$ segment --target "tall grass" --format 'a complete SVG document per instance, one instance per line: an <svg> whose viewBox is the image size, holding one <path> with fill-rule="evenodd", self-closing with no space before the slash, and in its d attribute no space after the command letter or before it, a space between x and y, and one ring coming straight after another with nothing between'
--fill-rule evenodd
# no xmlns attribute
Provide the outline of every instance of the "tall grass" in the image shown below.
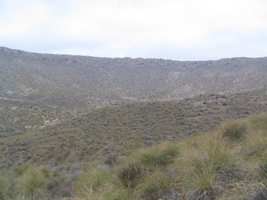
<svg viewBox="0 0 267 200"><path fill-rule="evenodd" d="M17 187L19 192L24 196L28 197L32 197L43 193L44 192L45 192L44 186L46 182L47 178L46 180L47 177L43 170L45 169L43 168L30 167L22 174L17 183Z"/></svg>
<svg viewBox="0 0 267 200"><path fill-rule="evenodd" d="M5 173L0 173L0 200L23 200L44 199L48 199L49 197L48 191L46 187L47 183L53 183L54 179L54 172L48 168L43 166L35 167L37 166L21 166L14 169L14 171L10 171Z"/></svg>
<svg viewBox="0 0 267 200"><path fill-rule="evenodd" d="M92 191L96 191L106 183L110 181L113 177L114 176L110 171L103 169L90 168L83 172L78 178L75 188L78 195L82 196L88 193L92 193Z"/></svg>
<svg viewBox="0 0 267 200"><path fill-rule="evenodd" d="M240 140L244 138L248 131L248 127L247 123L243 120L239 120L234 121L231 121L225 124L224 125L222 128L222 136L232 141L235 141Z"/></svg>
<svg viewBox="0 0 267 200"><path fill-rule="evenodd" d="M178 178L177 178L180 183L181 181L182 189L188 198L199 198L206 194L213 195L213 187L216 182L216 178L222 175L223 170L226 168L234 170L234 164L232 159L231 152L226 142L223 138L218 135L204 135L197 137L193 146L191 142L189 143L189 147L182 151L180 156L178 156L175 162ZM208 198L207 196L204 198Z"/></svg>
<svg viewBox="0 0 267 200"><path fill-rule="evenodd" d="M89 169L88 169L79 176L77 182L75 186L75 195L73 199L78 200L123 200L132 199L131 194L129 191L121 181L116 175L116 174L106 169L101 169L91 168Z"/></svg>
<svg viewBox="0 0 267 200"><path fill-rule="evenodd" d="M176 155L178 154L179 146L169 143L162 143L164 144L154 146L154 147L142 151L139 156L140 156L141 163L145 165L166 165L171 163Z"/></svg>
<svg viewBox="0 0 267 200"><path fill-rule="evenodd" d="M118 173L118 177L123 185L126 187L132 187L132 188L136 186L144 174L144 170L140 164L139 162L134 160L126 163L122 165L123 166L119 168Z"/></svg>
<svg viewBox="0 0 267 200"><path fill-rule="evenodd" d="M136 197L143 198L148 198L148 197L153 199L162 192L169 189L171 187L172 181L170 174L164 172L158 169L156 169L156 170L152 172L147 174L142 180L142 181L138 186L135 193L136 195Z"/></svg>

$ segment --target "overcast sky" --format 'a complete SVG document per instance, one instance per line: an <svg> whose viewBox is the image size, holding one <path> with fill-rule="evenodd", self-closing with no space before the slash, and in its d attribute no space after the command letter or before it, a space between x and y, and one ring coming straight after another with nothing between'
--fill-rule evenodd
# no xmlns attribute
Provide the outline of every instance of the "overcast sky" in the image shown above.
<svg viewBox="0 0 267 200"><path fill-rule="evenodd" d="M267 56L267 0L0 0L0 46L24 50L34 52L85 55L104 57L130 57L157 58L181 60L211 60L229 57L260 57Z"/></svg>

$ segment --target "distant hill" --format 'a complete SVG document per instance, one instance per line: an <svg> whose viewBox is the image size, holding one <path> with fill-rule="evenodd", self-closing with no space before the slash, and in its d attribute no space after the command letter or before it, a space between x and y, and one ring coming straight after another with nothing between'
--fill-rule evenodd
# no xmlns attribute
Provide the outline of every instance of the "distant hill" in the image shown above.
<svg viewBox="0 0 267 200"><path fill-rule="evenodd" d="M239 58L223 59L216 61L206 61L184 62L158 59L102 58L83 56L57 55L32 53L0 47L0 98L18 99L29 102L33 102L42 105L55 105L64 106L75 110L88 110L101 107L112 104L123 102L166 100L176 100L203 94L230 94L260 88L267 85L267 57L261 58Z"/></svg>
<svg viewBox="0 0 267 200"><path fill-rule="evenodd" d="M14 99L4 98L0 100L0 137L21 134L29 130L39 130L51 125L55 124L73 117L80 114L72 109L68 109L61 106L55 105L43 105L33 104L29 102L19 101L19 99Z"/></svg>
<svg viewBox="0 0 267 200"><path fill-rule="evenodd" d="M162 101L119 104L98 109L53 126L48 127L40 131L28 132L13 136L7 135L0 137L0 150L2 155L0 158L1 167L8 167L20 163L43 163L52 165L59 165L69 163L85 162L96 159L114 159L119 156L125 155L135 148L148 146L165 141L171 141L178 140L193 134L214 130L221 123L235 118L246 117L254 113L267 112L267 87L263 89L240 93L232 95L202 95L178 101Z"/></svg>

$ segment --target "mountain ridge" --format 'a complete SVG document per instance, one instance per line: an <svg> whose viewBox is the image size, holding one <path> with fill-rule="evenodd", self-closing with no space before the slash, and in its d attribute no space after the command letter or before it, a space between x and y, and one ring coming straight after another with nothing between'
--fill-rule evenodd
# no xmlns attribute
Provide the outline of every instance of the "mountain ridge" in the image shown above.
<svg viewBox="0 0 267 200"><path fill-rule="evenodd" d="M267 57L259 58L239 58L223 59L216 61L178 61L158 59L128 58L100 58L94 57L31 53L23 51L4 48L0 48L0 97L5 98L14 98L47 105L53 104L79 110L89 110L117 103L143 101L168 100L176 100L191 97L202 94L230 94L260 88L267 85Z"/></svg>
<svg viewBox="0 0 267 200"><path fill-rule="evenodd" d="M15 48L11 48L3 46L0 46L0 51L8 53L8 52L21 53L36 54L41 55L54 56L64 56L83 57L100 58L119 59L127 59L138 60L142 59L147 60L164 60L169 61L188 62L201 62L214 61L225 60L238 59L242 59L247 58L245 59L250 59L267 58L267 56L253 57L247 57L243 56L235 57L228 57L216 59L197 60L185 60L173 59L157 58L149 57L145 58L141 57L131 57L127 56L123 57L115 57L97 56L84 55L74 54L56 53L36 52L32 51L28 51Z"/></svg>

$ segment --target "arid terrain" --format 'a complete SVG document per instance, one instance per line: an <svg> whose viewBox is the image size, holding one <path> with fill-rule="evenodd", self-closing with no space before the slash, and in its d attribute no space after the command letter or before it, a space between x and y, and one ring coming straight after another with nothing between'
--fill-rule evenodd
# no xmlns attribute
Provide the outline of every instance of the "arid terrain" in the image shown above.
<svg viewBox="0 0 267 200"><path fill-rule="evenodd" d="M267 195L266 155L267 125L266 117L267 107L267 58L232 58L215 61L198 61L192 62L155 59L109 58L31 53L0 47L0 200L19 199L29 200L36 199L72 199L77 200L154 199L266 199ZM15 189L17 193L11 193Z"/></svg>

